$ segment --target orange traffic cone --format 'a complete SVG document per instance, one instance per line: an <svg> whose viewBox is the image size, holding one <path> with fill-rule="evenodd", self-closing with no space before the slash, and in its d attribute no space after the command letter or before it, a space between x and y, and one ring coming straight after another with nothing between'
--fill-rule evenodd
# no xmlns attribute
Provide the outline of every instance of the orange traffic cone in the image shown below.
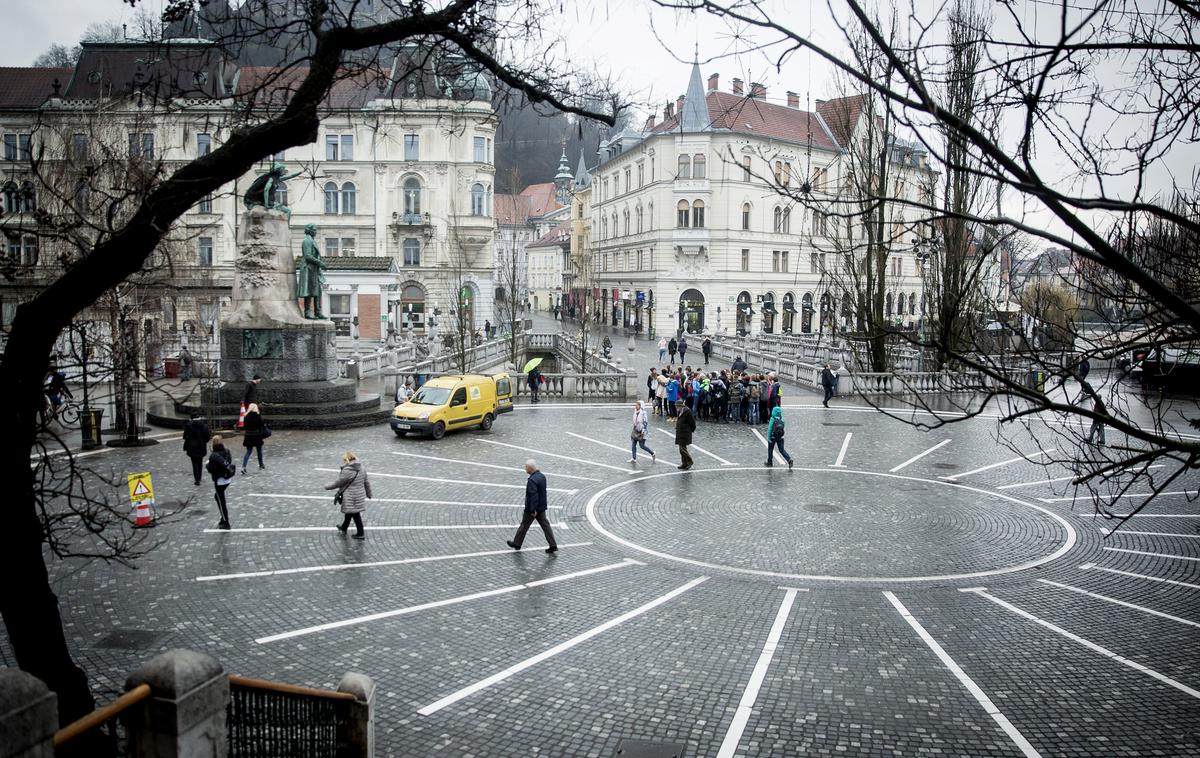
<svg viewBox="0 0 1200 758"><path fill-rule="evenodd" d="M244 427L244 419L246 415L247 411L247 407L245 403L240 404L239 418L235 428L240 429Z"/></svg>
<svg viewBox="0 0 1200 758"><path fill-rule="evenodd" d="M150 504L147 502L141 502L135 506L134 528L143 528L153 526L153 516Z"/></svg>

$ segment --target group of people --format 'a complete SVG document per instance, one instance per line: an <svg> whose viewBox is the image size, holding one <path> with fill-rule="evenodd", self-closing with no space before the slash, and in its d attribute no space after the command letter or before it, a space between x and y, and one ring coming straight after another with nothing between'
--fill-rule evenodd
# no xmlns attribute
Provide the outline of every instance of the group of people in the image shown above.
<svg viewBox="0 0 1200 758"><path fill-rule="evenodd" d="M664 337L660 339L657 345L660 363L666 363L669 356L671 366L675 364L676 353L679 357L679 364L686 363L686 355L689 347L686 334L681 334L678 339L672 336L669 340ZM706 336L700 344L705 366L709 364L712 352L712 344L710 338Z"/></svg>
<svg viewBox="0 0 1200 758"><path fill-rule="evenodd" d="M708 372L688 366L682 367L651 368L646 380L647 400L653 408L654 415L674 419L678 416L677 405L681 403L688 408L696 419L721 423L740 422L751 424L768 423L772 409L782 405L782 388L774 373L753 373L746 370L743 362L742 368Z"/></svg>

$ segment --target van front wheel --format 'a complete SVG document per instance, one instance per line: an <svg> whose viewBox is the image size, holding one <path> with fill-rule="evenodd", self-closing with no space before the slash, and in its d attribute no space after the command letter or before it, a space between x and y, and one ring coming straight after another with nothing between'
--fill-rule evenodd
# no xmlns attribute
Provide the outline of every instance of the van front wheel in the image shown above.
<svg viewBox="0 0 1200 758"><path fill-rule="evenodd" d="M493 415L489 413L484 415L484 417L479 426L480 430L487 431L492 427L493 419Z"/></svg>
<svg viewBox="0 0 1200 758"><path fill-rule="evenodd" d="M443 438L445 433L445 424L439 420L432 429L431 435L434 440L439 440Z"/></svg>

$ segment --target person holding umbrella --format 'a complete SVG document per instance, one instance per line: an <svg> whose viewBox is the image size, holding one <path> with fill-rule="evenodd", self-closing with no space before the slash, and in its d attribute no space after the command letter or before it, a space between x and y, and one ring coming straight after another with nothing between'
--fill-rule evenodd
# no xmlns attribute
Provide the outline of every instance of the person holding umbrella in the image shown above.
<svg viewBox="0 0 1200 758"><path fill-rule="evenodd" d="M538 395L541 378L541 374L538 368L543 360L541 356L530 359L526 364L521 372L526 373L532 403L538 403L539 399Z"/></svg>

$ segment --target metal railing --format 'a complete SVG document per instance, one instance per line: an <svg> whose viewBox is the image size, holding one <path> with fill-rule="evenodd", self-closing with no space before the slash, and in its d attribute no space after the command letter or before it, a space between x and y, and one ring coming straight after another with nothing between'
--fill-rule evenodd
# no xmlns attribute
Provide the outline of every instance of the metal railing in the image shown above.
<svg viewBox="0 0 1200 758"><path fill-rule="evenodd" d="M72 758L76 756L92 758L99 756L123 756L127 754L126 734L120 723L120 717L124 711L150 696L151 688L146 684L142 684L121 695L113 702L90 713L55 732L53 741L56 758Z"/></svg>
<svg viewBox="0 0 1200 758"><path fill-rule="evenodd" d="M356 701L352 694L284 684L234 675L230 675L230 701L227 709L228 751L229 758L276 758L281 755L296 758L334 758L339 755L339 735L344 733L349 721L349 706Z"/></svg>

